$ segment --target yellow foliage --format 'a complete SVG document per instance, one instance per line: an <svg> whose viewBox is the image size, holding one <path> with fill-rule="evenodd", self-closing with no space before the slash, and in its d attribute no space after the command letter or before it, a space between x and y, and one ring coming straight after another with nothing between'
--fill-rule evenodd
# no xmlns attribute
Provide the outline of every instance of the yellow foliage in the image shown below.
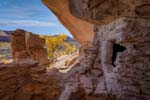
<svg viewBox="0 0 150 100"><path fill-rule="evenodd" d="M62 44L67 37L65 34L61 34L57 36L47 36L45 37L46 43L46 47L48 52L48 56L49 58L53 57L55 52L60 45L62 45Z"/></svg>
<svg viewBox="0 0 150 100"><path fill-rule="evenodd" d="M43 36L41 35L40 37L45 39L46 46L45 44L45 46L47 50L48 56L50 59L51 63L55 63L53 62L57 61L57 57L59 57L70 53L76 50L76 48L72 46L72 45L67 42L65 42L65 41L67 37L67 35L63 34L59 34L61 35L53 36Z"/></svg>

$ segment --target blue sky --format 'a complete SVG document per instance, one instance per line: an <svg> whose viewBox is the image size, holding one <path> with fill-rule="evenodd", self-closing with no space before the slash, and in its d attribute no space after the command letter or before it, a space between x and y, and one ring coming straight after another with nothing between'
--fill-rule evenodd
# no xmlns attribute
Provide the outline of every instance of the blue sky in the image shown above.
<svg viewBox="0 0 150 100"><path fill-rule="evenodd" d="M0 30L9 30L22 29L35 33L40 34L44 34L48 35L51 34L55 34L66 33L67 35L71 35L70 34L67 30L67 29L63 27L53 13L43 4L42 4L41 0L0 0Z"/></svg>

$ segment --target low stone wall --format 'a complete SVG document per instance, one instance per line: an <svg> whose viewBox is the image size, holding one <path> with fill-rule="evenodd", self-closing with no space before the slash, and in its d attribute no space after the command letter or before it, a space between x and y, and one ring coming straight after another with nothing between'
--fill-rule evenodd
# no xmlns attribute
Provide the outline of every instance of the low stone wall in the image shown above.
<svg viewBox="0 0 150 100"><path fill-rule="evenodd" d="M51 74L46 73L46 69L42 66L39 65L36 61L30 60L25 60L23 61L18 63L4 64L0 64L0 100L58 100L61 90L59 83L60 83L58 77L56 79L56 76Z"/></svg>

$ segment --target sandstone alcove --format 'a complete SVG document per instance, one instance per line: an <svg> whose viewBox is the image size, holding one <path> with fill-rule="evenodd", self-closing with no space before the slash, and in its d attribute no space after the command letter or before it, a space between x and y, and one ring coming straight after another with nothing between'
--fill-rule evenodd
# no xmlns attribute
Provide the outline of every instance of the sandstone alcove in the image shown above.
<svg viewBox="0 0 150 100"><path fill-rule="evenodd" d="M6 65L0 64L1 78L0 79L2 90L1 88L2 93L0 94L1 98L5 100L5 98L17 100L38 100L36 99L45 100L73 100L71 99L88 100L149 100L150 98L150 55L150 21L149 10L148 12L150 1L148 0L84 0L81 2L83 0L42 0L45 5L55 14L62 23L71 33L82 46L81 48L82 53L79 54L78 61L68 72L63 74L58 72L56 69L52 69L48 74L45 68L39 64L39 62L29 58L19 62Z"/></svg>

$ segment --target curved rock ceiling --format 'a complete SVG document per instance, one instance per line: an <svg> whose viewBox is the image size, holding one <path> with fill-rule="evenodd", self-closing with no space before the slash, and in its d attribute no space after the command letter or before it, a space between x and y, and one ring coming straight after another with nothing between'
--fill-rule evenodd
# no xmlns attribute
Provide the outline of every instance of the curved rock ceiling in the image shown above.
<svg viewBox="0 0 150 100"><path fill-rule="evenodd" d="M91 42L93 38L94 34L93 29L93 25L85 21L79 19L73 16L72 15L69 10L68 1L69 0L42 0L43 3L55 14L60 21L70 32L73 36L81 45L88 41Z"/></svg>
<svg viewBox="0 0 150 100"><path fill-rule="evenodd" d="M69 0L69 8L71 13L75 16L81 19L88 21L88 22L100 25L109 23L120 17L140 18L146 18L146 19L150 18L150 0Z"/></svg>
<svg viewBox="0 0 150 100"><path fill-rule="evenodd" d="M60 21L70 32L79 43L82 44L87 41L92 41L94 33L93 30L93 24L98 25L108 24L109 23L121 17L138 18L142 18L149 19L150 17L150 0L42 0L45 5L57 16Z"/></svg>

